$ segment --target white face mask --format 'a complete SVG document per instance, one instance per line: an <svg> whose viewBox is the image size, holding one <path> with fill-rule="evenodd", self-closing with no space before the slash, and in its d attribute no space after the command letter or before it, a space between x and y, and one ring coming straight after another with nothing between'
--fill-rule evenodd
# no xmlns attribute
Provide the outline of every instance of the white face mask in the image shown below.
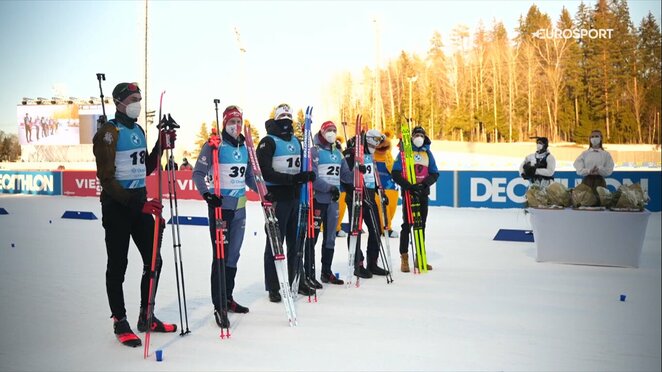
<svg viewBox="0 0 662 372"><path fill-rule="evenodd" d="M333 143L335 142L337 137L336 132L332 131L327 131L329 132L324 133L323 138L329 143Z"/></svg>
<svg viewBox="0 0 662 372"><path fill-rule="evenodd" d="M234 125L226 125L226 130L228 134L232 137L236 139L239 135L241 131L241 126L237 124L232 124Z"/></svg>
<svg viewBox="0 0 662 372"><path fill-rule="evenodd" d="M141 106L140 102L134 102L127 105L126 106L126 115L130 117L130 118L137 119L139 116L141 112Z"/></svg>
<svg viewBox="0 0 662 372"><path fill-rule="evenodd" d="M415 137L412 141L414 145L414 146L418 147L422 147L424 143L424 138L420 137Z"/></svg>
<svg viewBox="0 0 662 372"><path fill-rule="evenodd" d="M541 151L543 149L543 145L541 144L537 144L536 149L537 147L537 151Z"/></svg>
<svg viewBox="0 0 662 372"><path fill-rule="evenodd" d="M593 147L597 147L600 144L601 138L597 137L593 137L589 139Z"/></svg>

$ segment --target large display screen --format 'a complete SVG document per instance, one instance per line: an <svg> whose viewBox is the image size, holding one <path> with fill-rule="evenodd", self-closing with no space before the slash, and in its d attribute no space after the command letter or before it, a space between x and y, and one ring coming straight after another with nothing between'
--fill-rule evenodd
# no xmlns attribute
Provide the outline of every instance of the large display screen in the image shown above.
<svg viewBox="0 0 662 372"><path fill-rule="evenodd" d="M97 130L97 121L102 113L102 106L97 104L92 105L68 104L60 105L17 105L18 135L20 145L68 145L91 144L93 137ZM114 106L105 108L113 112Z"/></svg>

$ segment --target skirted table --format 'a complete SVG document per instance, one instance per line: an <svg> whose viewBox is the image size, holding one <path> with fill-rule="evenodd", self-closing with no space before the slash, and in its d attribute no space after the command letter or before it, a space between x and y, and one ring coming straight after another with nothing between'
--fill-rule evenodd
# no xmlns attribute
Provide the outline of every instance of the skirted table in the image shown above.
<svg viewBox="0 0 662 372"><path fill-rule="evenodd" d="M627 212L604 210L558 209L545 209L529 208L535 243L537 248L537 261L541 262L546 261L575 264L628 267L638 267L650 212L646 210L639 212Z"/></svg>

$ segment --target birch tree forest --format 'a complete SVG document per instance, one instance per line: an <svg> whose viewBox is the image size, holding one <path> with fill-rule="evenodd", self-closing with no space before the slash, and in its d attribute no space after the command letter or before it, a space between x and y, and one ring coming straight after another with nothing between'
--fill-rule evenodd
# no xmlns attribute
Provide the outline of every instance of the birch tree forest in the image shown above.
<svg viewBox="0 0 662 372"><path fill-rule="evenodd" d="M377 128L398 134L401 123L410 116L417 125L423 126L431 138L460 141L504 142L525 141L534 136L546 136L553 142L586 142L591 129L600 129L610 143L660 143L661 75L661 37L659 23L650 12L634 26L626 0L599 0L595 3L581 3L573 14L565 7L557 19L553 19L533 5L519 18L516 30L511 34L499 20L485 26L481 21L473 31L462 25L456 25L448 36L435 32L430 38L428 51L423 55L404 51L377 69L364 68L360 77L344 73L333 90L341 119L351 121L360 112L364 121ZM536 32L542 29L611 29L610 38L541 38Z"/></svg>

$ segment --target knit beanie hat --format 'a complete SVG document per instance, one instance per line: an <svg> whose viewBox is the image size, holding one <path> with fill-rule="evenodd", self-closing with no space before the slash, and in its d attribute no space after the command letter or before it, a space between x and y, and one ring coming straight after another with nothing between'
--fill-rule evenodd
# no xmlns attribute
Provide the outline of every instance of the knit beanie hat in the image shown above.
<svg viewBox="0 0 662 372"><path fill-rule="evenodd" d="M327 121L323 123L320 130L321 133L324 133L330 130L335 130L337 131L336 125L331 121Z"/></svg>
<svg viewBox="0 0 662 372"><path fill-rule="evenodd" d="M122 101L132 94L141 92L137 84L133 83L124 82L117 85L113 90L112 95L113 99L120 102Z"/></svg>
<svg viewBox="0 0 662 372"><path fill-rule="evenodd" d="M238 118L241 120L243 116L242 112L240 108L234 105L231 105L226 108L223 113L223 125L225 126L228 121L233 118Z"/></svg>

